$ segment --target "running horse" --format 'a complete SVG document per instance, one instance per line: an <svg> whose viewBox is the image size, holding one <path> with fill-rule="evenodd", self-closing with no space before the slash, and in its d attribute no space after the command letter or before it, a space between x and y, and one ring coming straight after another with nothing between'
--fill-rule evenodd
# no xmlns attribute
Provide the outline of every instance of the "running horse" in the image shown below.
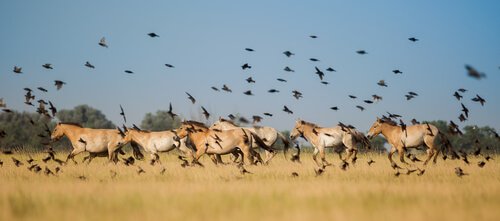
<svg viewBox="0 0 500 221"><path fill-rule="evenodd" d="M258 136L265 143L267 147L271 147L277 142L278 138L283 142L285 154L289 147L289 141L279 132L275 129L271 127L262 126L246 127L240 127L234 124L233 122L223 118L219 118L214 124L209 128L219 130L230 130L234 129L243 128L250 131ZM265 150L266 156L264 163L266 164L276 155L276 151L270 152L272 151ZM259 146L255 140L254 141L253 145L255 148Z"/></svg>
<svg viewBox="0 0 500 221"><path fill-rule="evenodd" d="M175 130L159 131L154 132L142 130L140 130L133 128L127 128L125 132L124 143L134 142L141 146L146 151L150 153L152 158L151 163L153 165L157 162L161 164L158 153L163 152L168 152L177 149L181 150L185 154L191 157L193 156L192 150L186 146L186 142L187 138L180 139L178 138Z"/></svg>
<svg viewBox="0 0 500 221"><path fill-rule="evenodd" d="M177 129L177 136L182 139L188 136L194 145L196 150L193 163L198 163L199 158L204 154L217 154L222 155L232 153L239 148L243 155L243 162L253 163L253 157L255 153L252 149L252 145L255 139L259 146L271 151L269 147L254 133L248 130L242 128L227 130L215 130L209 128L202 123L194 121L186 121L181 124L180 129Z"/></svg>
<svg viewBox="0 0 500 221"><path fill-rule="evenodd" d="M343 160L339 151L339 158L344 161L347 161L352 156L353 164L356 160L358 150L356 145L361 144L369 148L370 146L368 139L360 132L352 128L338 126L329 128L325 127L321 127L313 123L307 122L300 119L296 121L295 126L290 134L291 140L295 140L299 137L302 137L314 146L313 159L318 166L326 166L331 165L325 158L325 148L332 148L337 149L341 148L346 150L347 156ZM318 162L317 157L318 153L320 155L321 163Z"/></svg>
<svg viewBox="0 0 500 221"><path fill-rule="evenodd" d="M56 125L51 135L51 140L56 141L65 136L69 139L72 145L73 149L67 157L66 162L70 159L76 163L73 157L85 151L91 154L84 159L89 159L89 163L95 156L101 156L107 152L108 160L116 163L118 159L116 153L124 145L121 133L115 129L99 129L85 128L78 124L74 123L65 123L61 122ZM136 145L132 145L136 158L140 158L138 152L141 156L139 148Z"/></svg>
<svg viewBox="0 0 500 221"><path fill-rule="evenodd" d="M427 158L424 162L425 166L433 156L433 163L436 163L438 154L441 150L436 143L436 137L439 135L442 141L447 141L446 137L438 130L436 126L429 124L423 124L409 125L405 128L398 126L396 122L388 119L383 119L377 118L371 127L367 135L370 139L375 136L382 134L391 146L391 148L388 157L392 165L394 163L392 156L397 150L401 162L407 164L404 159L406 148L416 148L420 146L423 146L427 147ZM444 143L448 145L448 142Z"/></svg>

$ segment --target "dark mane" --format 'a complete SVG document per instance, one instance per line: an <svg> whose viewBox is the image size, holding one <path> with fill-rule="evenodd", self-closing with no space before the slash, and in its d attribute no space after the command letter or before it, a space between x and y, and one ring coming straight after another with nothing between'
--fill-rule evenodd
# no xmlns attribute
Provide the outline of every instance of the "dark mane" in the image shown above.
<svg viewBox="0 0 500 221"><path fill-rule="evenodd" d="M195 121L189 120L190 121L186 121L183 123L196 126L201 127L207 129L209 128L203 123Z"/></svg>
<svg viewBox="0 0 500 221"><path fill-rule="evenodd" d="M314 128L318 128L319 126L316 124L310 122L304 121L302 119L302 124L314 127Z"/></svg>
<svg viewBox="0 0 500 221"><path fill-rule="evenodd" d="M218 119L222 122L224 122L232 124L233 126L237 126L233 121L222 118Z"/></svg>
<svg viewBox="0 0 500 221"><path fill-rule="evenodd" d="M83 127L81 124L70 122L61 122L58 124L72 125L72 126Z"/></svg>
<svg viewBox="0 0 500 221"><path fill-rule="evenodd" d="M386 123L392 126L398 126L398 124L394 121L390 119L384 118L379 121L382 123Z"/></svg>

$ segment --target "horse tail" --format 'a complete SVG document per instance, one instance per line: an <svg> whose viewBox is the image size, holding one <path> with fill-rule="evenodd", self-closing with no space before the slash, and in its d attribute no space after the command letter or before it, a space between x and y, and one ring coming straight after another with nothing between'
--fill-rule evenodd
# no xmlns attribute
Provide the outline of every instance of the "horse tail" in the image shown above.
<svg viewBox="0 0 500 221"><path fill-rule="evenodd" d="M283 152L286 159L286 154L289 148L290 144L288 140L289 139L285 139L287 138L285 137L279 132L277 132L277 134L283 143L284 144L284 148Z"/></svg>

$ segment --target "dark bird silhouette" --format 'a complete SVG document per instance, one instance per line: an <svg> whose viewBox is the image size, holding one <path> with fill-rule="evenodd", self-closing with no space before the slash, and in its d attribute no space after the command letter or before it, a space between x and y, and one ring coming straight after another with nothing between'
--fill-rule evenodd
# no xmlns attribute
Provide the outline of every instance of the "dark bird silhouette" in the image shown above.
<svg viewBox="0 0 500 221"><path fill-rule="evenodd" d="M468 114L469 112L468 107L467 109L463 103L461 103L462 110L460 111L464 112L466 118L468 118Z"/></svg>
<svg viewBox="0 0 500 221"><path fill-rule="evenodd" d="M315 171L315 175L316 177L320 176L324 173L325 169L324 165L323 167L318 168L313 171Z"/></svg>
<svg viewBox="0 0 500 221"><path fill-rule="evenodd" d="M411 91L407 93L410 95L413 96L418 96L418 94L412 91Z"/></svg>
<svg viewBox="0 0 500 221"><path fill-rule="evenodd" d="M134 124L131 125L133 125L133 129L140 131L142 130L136 125Z"/></svg>
<svg viewBox="0 0 500 221"><path fill-rule="evenodd" d="M202 114L204 115L207 120L208 120L208 119L210 115L210 114L202 105L201 108L203 112Z"/></svg>
<svg viewBox="0 0 500 221"><path fill-rule="evenodd" d="M193 103L191 104L195 104L196 100L194 97L187 92L184 92L188 95L188 99Z"/></svg>
<svg viewBox="0 0 500 221"><path fill-rule="evenodd" d="M237 166L239 170L240 174L244 175L248 173L248 174L252 174L252 173L245 169L242 163L238 164L237 165Z"/></svg>
<svg viewBox="0 0 500 221"><path fill-rule="evenodd" d="M249 83L256 83L255 80L254 81L252 77L249 77L245 80Z"/></svg>
<svg viewBox="0 0 500 221"><path fill-rule="evenodd" d="M377 84L380 86L387 87L388 87L384 80L380 80Z"/></svg>
<svg viewBox="0 0 500 221"><path fill-rule="evenodd" d="M277 78L278 81L283 82L288 82L286 80L281 78Z"/></svg>
<svg viewBox="0 0 500 221"><path fill-rule="evenodd" d="M293 110L292 112L286 105L283 107L283 111L289 114L293 114Z"/></svg>
<svg viewBox="0 0 500 221"><path fill-rule="evenodd" d="M266 112L264 113L263 114L270 117L274 116L273 115L273 114Z"/></svg>
<svg viewBox="0 0 500 221"><path fill-rule="evenodd" d="M464 97L461 95L460 95L456 90L453 95L457 100L459 100Z"/></svg>
<svg viewBox="0 0 500 221"><path fill-rule="evenodd" d="M336 72L336 70L331 67L329 67L325 70L331 72Z"/></svg>
<svg viewBox="0 0 500 221"><path fill-rule="evenodd" d="M318 62L320 60L315 58L310 58L309 60L314 62Z"/></svg>
<svg viewBox="0 0 500 221"><path fill-rule="evenodd" d="M11 158L17 168L18 167L24 165L21 161L13 157L11 157Z"/></svg>
<svg viewBox="0 0 500 221"><path fill-rule="evenodd" d="M391 165L392 168L395 169L404 169L399 166L394 162L392 162Z"/></svg>
<svg viewBox="0 0 500 221"><path fill-rule="evenodd" d="M297 177L300 175L296 172L292 172L291 175L293 177Z"/></svg>
<svg viewBox="0 0 500 221"><path fill-rule="evenodd" d="M244 70L247 69L251 69L251 66L247 63L244 64L240 67Z"/></svg>
<svg viewBox="0 0 500 221"><path fill-rule="evenodd" d="M457 90L460 91L458 92L464 93L468 90L467 89L461 88Z"/></svg>
<svg viewBox="0 0 500 221"><path fill-rule="evenodd" d="M99 42L98 44L103 47L108 48L108 46L106 42L105 37L102 37Z"/></svg>
<svg viewBox="0 0 500 221"><path fill-rule="evenodd" d="M401 74L404 72L399 71L401 70L396 69L392 71L394 74Z"/></svg>
<svg viewBox="0 0 500 221"><path fill-rule="evenodd" d="M423 169L417 168L418 172L417 171L417 176L421 176L425 173L425 169Z"/></svg>
<svg viewBox="0 0 500 221"><path fill-rule="evenodd" d="M316 72L314 73L317 74L319 76L320 80L323 80L324 75L324 71L323 73L318 67L315 67Z"/></svg>
<svg viewBox="0 0 500 221"><path fill-rule="evenodd" d="M80 137L78 141L79 142L86 145L87 143L84 139Z"/></svg>
<svg viewBox="0 0 500 221"><path fill-rule="evenodd" d="M253 117L252 115L253 123L252 121L253 124L258 123L263 119L261 116L255 115Z"/></svg>
<svg viewBox="0 0 500 221"><path fill-rule="evenodd" d="M347 95L352 99L356 99L357 97L353 95Z"/></svg>
<svg viewBox="0 0 500 221"><path fill-rule="evenodd" d="M295 97L298 101L298 99L303 97L301 92L297 91L298 90L293 90L292 93L293 93L293 97Z"/></svg>
<svg viewBox="0 0 500 221"><path fill-rule="evenodd" d="M359 110L364 111L365 108L359 105L357 105L356 108L361 109Z"/></svg>
<svg viewBox="0 0 500 221"><path fill-rule="evenodd" d="M226 91L227 92L232 92L232 91L225 83L222 88L222 90Z"/></svg>
<svg viewBox="0 0 500 221"><path fill-rule="evenodd" d="M482 73L481 73L471 66L469 65L465 65L465 67L467 71L468 76L479 80L486 77L486 74Z"/></svg>
<svg viewBox="0 0 500 221"><path fill-rule="evenodd" d="M8 109L9 108L6 108L2 109L2 111L8 113L12 113L12 110Z"/></svg>
<svg viewBox="0 0 500 221"><path fill-rule="evenodd" d="M134 72L130 70L125 70L124 72L128 74L133 74Z"/></svg>
<svg viewBox="0 0 500 221"><path fill-rule="evenodd" d="M45 167L44 174L47 176L54 175L55 177L55 175L46 165Z"/></svg>
<svg viewBox="0 0 500 221"><path fill-rule="evenodd" d="M339 165L340 169L341 169L345 171L349 166L349 163L347 161L343 160L342 161L342 162L340 166Z"/></svg>
<svg viewBox="0 0 500 221"><path fill-rule="evenodd" d="M44 67L46 69L53 69L52 64L48 63L44 64L41 66Z"/></svg>
<svg viewBox="0 0 500 221"><path fill-rule="evenodd" d="M54 85L55 85L57 90L59 90L63 87L64 83L65 85L66 83L60 80L56 80L54 81Z"/></svg>
<svg viewBox="0 0 500 221"><path fill-rule="evenodd" d="M229 118L231 118L229 119L233 121L237 118L232 114L229 114L228 117Z"/></svg>
<svg viewBox="0 0 500 221"><path fill-rule="evenodd" d="M430 126L429 123L426 122L425 125L426 123L428 135L434 136L434 135Z"/></svg>
<svg viewBox="0 0 500 221"><path fill-rule="evenodd" d="M176 67L170 64L164 64L166 67L170 68L174 68Z"/></svg>
<svg viewBox="0 0 500 221"><path fill-rule="evenodd" d="M254 95L251 90L248 90L243 93L244 94L250 96Z"/></svg>
<svg viewBox="0 0 500 221"><path fill-rule="evenodd" d="M46 89L42 87L38 87L37 89L43 92L48 92L48 90L46 90Z"/></svg>
<svg viewBox="0 0 500 221"><path fill-rule="evenodd" d="M411 37L407 39L413 42L415 42L419 40L420 39L418 39L414 37Z"/></svg>
<svg viewBox="0 0 500 221"><path fill-rule="evenodd" d="M123 118L125 123L127 122L123 107L122 106L120 103L120 114Z"/></svg>
<svg viewBox="0 0 500 221"><path fill-rule="evenodd" d="M253 52L254 50L255 49L249 48L245 48L246 51Z"/></svg>
<svg viewBox="0 0 500 221"><path fill-rule="evenodd" d="M462 114L460 114L458 118L460 121L461 122L463 122L467 120L467 118Z"/></svg>
<svg viewBox="0 0 500 221"><path fill-rule="evenodd" d="M189 166L189 162L182 156L180 156L179 154L178 159L182 161L181 166L181 167L185 168L183 167Z"/></svg>
<svg viewBox="0 0 500 221"><path fill-rule="evenodd" d="M355 52L359 54L361 55L364 55L368 53L364 50L359 50Z"/></svg>
<svg viewBox="0 0 500 221"><path fill-rule="evenodd" d="M147 173L146 172L144 169L139 166L137 166L137 174L139 175L143 173Z"/></svg>
<svg viewBox="0 0 500 221"><path fill-rule="evenodd" d="M267 91L270 93L277 93L280 91L275 89L271 89Z"/></svg>
<svg viewBox="0 0 500 221"><path fill-rule="evenodd" d="M409 95L405 95L406 99L406 100L410 100L414 98L415 98L415 96Z"/></svg>
<svg viewBox="0 0 500 221"><path fill-rule="evenodd" d="M96 66L92 65L88 60L85 64L86 67L93 69L95 69L95 67Z"/></svg>
<svg viewBox="0 0 500 221"><path fill-rule="evenodd" d="M56 106L55 108L54 106L51 102L50 100L49 102L49 110L51 110L52 117L56 117L55 116L57 112Z"/></svg>
<svg viewBox="0 0 500 221"><path fill-rule="evenodd" d="M175 116L177 116L177 114L173 113L171 101L169 104L169 108L168 112L167 112L172 119L174 119Z"/></svg>
<svg viewBox="0 0 500 221"><path fill-rule="evenodd" d="M370 167L371 165L372 164L376 162L374 160L370 158L367 162L367 163Z"/></svg>
<svg viewBox="0 0 500 221"><path fill-rule="evenodd" d="M211 89L218 92L220 90L216 87L212 86Z"/></svg>
<svg viewBox="0 0 500 221"><path fill-rule="evenodd" d="M465 175L469 175L465 173L464 172L460 167L457 167L453 170L455 170L455 174L459 177L461 177Z"/></svg>
<svg viewBox="0 0 500 221"><path fill-rule="evenodd" d="M485 166L486 162L482 161L480 161L477 163L478 167L483 168Z"/></svg>
<svg viewBox="0 0 500 221"><path fill-rule="evenodd" d="M339 108L336 106L332 107L329 108L332 110L337 111Z"/></svg>
<svg viewBox="0 0 500 221"><path fill-rule="evenodd" d="M311 35L308 37L315 39L318 37L315 35Z"/></svg>
<svg viewBox="0 0 500 221"><path fill-rule="evenodd" d="M472 98L471 100L475 102L478 102L482 105L480 106L484 106L484 103L487 101L481 97L480 96L476 94L476 97Z"/></svg>
<svg viewBox="0 0 500 221"><path fill-rule="evenodd" d="M160 37L160 36L153 32L146 34L152 38L159 37Z"/></svg>
<svg viewBox="0 0 500 221"><path fill-rule="evenodd" d="M283 70L287 72L296 72L294 70L287 66L283 69Z"/></svg>
<svg viewBox="0 0 500 221"><path fill-rule="evenodd" d="M295 54L289 51L286 51L282 53L288 57L291 57L292 55L296 55Z"/></svg>
<svg viewBox="0 0 500 221"><path fill-rule="evenodd" d="M396 118L401 118L402 116L398 114L393 114L389 112L387 112L387 113L389 117L389 118L398 119Z"/></svg>
<svg viewBox="0 0 500 221"><path fill-rule="evenodd" d="M372 104L374 102L370 100L364 100L364 102L368 104Z"/></svg>
<svg viewBox="0 0 500 221"><path fill-rule="evenodd" d="M127 158L122 158L123 163L127 166L134 165L135 161L135 158L131 156Z"/></svg>
<svg viewBox="0 0 500 221"><path fill-rule="evenodd" d="M19 74L24 73L22 71L22 67L14 66L13 71L14 73Z"/></svg>
<svg viewBox="0 0 500 221"><path fill-rule="evenodd" d="M377 102L382 100L384 98L378 95L375 94L373 95L372 96L373 101Z"/></svg>

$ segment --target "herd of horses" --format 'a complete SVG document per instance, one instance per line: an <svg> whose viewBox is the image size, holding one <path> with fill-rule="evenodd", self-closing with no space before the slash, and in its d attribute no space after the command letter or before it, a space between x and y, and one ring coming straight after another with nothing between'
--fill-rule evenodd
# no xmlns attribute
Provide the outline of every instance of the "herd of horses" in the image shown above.
<svg viewBox="0 0 500 221"><path fill-rule="evenodd" d="M73 148L71 152L66 158L66 162L71 159L76 163L74 157L83 152L90 153L82 160L90 163L94 157L107 156L110 162L118 163L118 154L124 152L120 149L129 142L132 146L135 157L140 159L144 157L141 153L140 147L151 155L151 164L160 163L159 153L171 151L177 149L186 157L191 159L190 165L202 165L198 160L206 153L215 164L224 164L220 155L232 154L234 163L246 164L267 163L281 150L286 153L290 146L289 140L274 128L265 126L239 127L229 120L220 118L213 125L208 126L200 122L192 121L183 121L178 129L163 131L150 131L142 130L136 127L132 128L100 129L85 128L78 124L59 122L52 132L50 139L54 142L65 136L69 139ZM446 137L435 126L427 124L419 124L401 127L389 119L377 118L369 130L366 136L353 127L340 124L334 127L323 127L299 119L290 133L290 138L300 154L300 148L296 140L301 137L311 144L314 149L313 154L313 160L320 167L331 165L325 158L325 148L333 148L339 154L339 158L346 163L349 159L353 164L356 160L359 147L370 148L370 139L377 135L382 134L391 146L388 156L391 164L395 164L391 156L397 151L402 163L406 163L404 159L405 152L408 148L427 147L427 158L424 163L425 166L432 158L435 164L438 155L444 147L440 143L447 143ZM258 149L262 149L266 152L263 160ZM284 145L275 145L279 138ZM345 159L342 158L342 152L346 153Z"/></svg>

